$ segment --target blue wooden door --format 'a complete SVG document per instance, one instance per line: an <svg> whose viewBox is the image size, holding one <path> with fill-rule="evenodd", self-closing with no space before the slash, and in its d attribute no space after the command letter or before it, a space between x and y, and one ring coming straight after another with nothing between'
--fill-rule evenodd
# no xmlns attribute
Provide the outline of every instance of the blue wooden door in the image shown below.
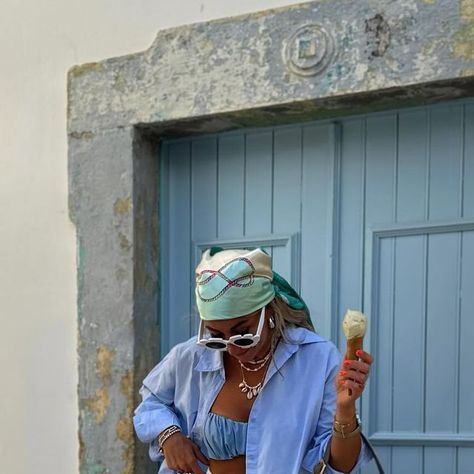
<svg viewBox="0 0 474 474"><path fill-rule="evenodd" d="M300 290L309 307L317 330L344 350L344 340L339 326L346 308L361 308L371 317L366 345L376 358L370 383L360 407L366 433L371 437L389 474L408 473L474 473L474 337L474 320L468 312L474 307L474 105L471 101L445 104L328 121L166 141L162 149L161 229L162 291L161 319L162 351L195 333L197 320L193 295L193 271L203 249L215 244L227 247L263 246L272 253L275 268ZM375 472L371 467L363 473Z"/></svg>

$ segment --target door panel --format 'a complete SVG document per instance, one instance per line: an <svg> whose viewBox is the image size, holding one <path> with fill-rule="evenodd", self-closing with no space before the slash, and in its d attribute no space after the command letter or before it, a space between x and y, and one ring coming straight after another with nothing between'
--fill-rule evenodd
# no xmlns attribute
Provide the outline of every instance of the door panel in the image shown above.
<svg viewBox="0 0 474 474"><path fill-rule="evenodd" d="M162 352L195 333L197 321L193 292L194 268L203 250L209 246L238 247L264 246L272 255L275 269L300 290L310 309L317 330L344 350L341 320L347 308L362 308L371 318L365 346L376 356L370 384L359 407L367 434L371 437L388 473L470 472L474 456L474 379L472 375L474 320L470 315L474 306L474 108L473 102L458 102L313 123L224 133L210 136L165 141L162 153L162 297L161 314ZM371 466L363 474L376 472Z"/></svg>

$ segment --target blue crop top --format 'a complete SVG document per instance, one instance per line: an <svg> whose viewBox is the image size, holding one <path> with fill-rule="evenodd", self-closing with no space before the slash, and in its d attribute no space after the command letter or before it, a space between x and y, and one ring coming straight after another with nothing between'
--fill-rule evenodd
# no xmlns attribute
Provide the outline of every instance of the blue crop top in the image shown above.
<svg viewBox="0 0 474 474"><path fill-rule="evenodd" d="M247 428L247 422L239 422L217 414L210 412L207 417L204 426L204 433L203 440L207 450L207 454L210 459L221 460L231 459L244 454L246 450Z"/></svg>

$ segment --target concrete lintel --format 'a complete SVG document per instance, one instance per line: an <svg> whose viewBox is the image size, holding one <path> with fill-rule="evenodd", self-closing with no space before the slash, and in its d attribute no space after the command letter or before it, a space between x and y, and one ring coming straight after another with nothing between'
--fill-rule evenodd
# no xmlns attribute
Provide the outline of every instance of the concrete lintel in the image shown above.
<svg viewBox="0 0 474 474"><path fill-rule="evenodd" d="M428 95L437 97L437 88L429 86L441 82L449 84L455 97L471 93L474 76L474 20L472 0L419 1L321 0L300 5L227 19L184 26L160 32L152 46L144 52L71 68L69 75L69 133L78 133L127 125L170 122L237 113L242 110L254 111L281 106L294 102L314 103L319 110L329 104L332 109L344 107L345 98L360 94L377 92L377 97L389 99L393 90L423 86ZM458 78L464 78L471 86L458 88Z"/></svg>

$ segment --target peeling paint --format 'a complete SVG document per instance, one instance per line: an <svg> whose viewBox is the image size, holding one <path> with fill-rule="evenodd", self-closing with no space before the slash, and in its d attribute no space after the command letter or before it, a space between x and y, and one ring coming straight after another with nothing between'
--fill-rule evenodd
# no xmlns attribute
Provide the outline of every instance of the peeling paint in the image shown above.
<svg viewBox="0 0 474 474"><path fill-rule="evenodd" d="M100 62L94 62L90 63L86 63L81 65L73 66L69 71L69 75L77 77L90 72L102 72L104 69L104 63Z"/></svg>
<svg viewBox="0 0 474 474"><path fill-rule="evenodd" d="M120 418L117 423L116 430L117 436L125 445L122 451L122 458L124 462L124 466L122 474L133 474L134 466L134 439L132 419L134 406L133 389L133 374L132 370L127 370L121 381L121 393L126 396L127 404L126 415Z"/></svg>
<svg viewBox="0 0 474 474"><path fill-rule="evenodd" d="M456 41L453 48L453 52L454 56L458 58L469 59L474 59L474 22L470 23L462 26L459 30L455 36Z"/></svg>
<svg viewBox="0 0 474 474"><path fill-rule="evenodd" d="M464 21L474 22L474 0L460 0L460 12L461 20Z"/></svg>
<svg viewBox="0 0 474 474"><path fill-rule="evenodd" d="M132 202L130 197L128 197L123 199L119 198L117 199L114 204L114 214L117 215L126 215L130 213L132 208Z"/></svg>
<svg viewBox="0 0 474 474"><path fill-rule="evenodd" d="M99 375L106 385L110 385L112 379L111 372L111 368L113 359L115 355L115 350L111 350L105 346L98 346L96 353L96 370Z"/></svg>
<svg viewBox="0 0 474 474"><path fill-rule="evenodd" d="M103 465L99 463L94 463L96 464L87 464L82 468L81 469L81 474L103 474L108 473L106 469Z"/></svg>
<svg viewBox="0 0 474 474"><path fill-rule="evenodd" d="M370 59L374 57L378 57L383 56L390 44L391 31L389 25L382 15L377 14L372 18L365 21L365 30L367 37L367 46Z"/></svg>
<svg viewBox="0 0 474 474"><path fill-rule="evenodd" d="M85 461L85 457L86 451L84 442L80 433L79 434L79 454L80 464L82 465Z"/></svg>
<svg viewBox="0 0 474 474"><path fill-rule="evenodd" d="M123 268L118 268L115 273L116 278L118 281L122 281L125 280L128 274L128 272Z"/></svg>
<svg viewBox="0 0 474 474"><path fill-rule="evenodd" d="M361 64L357 64L357 65L354 72L354 77L357 79L355 80L361 81L363 80L368 70L368 66L367 64L359 63Z"/></svg>
<svg viewBox="0 0 474 474"><path fill-rule="evenodd" d="M125 235L121 233L119 233L120 247L124 250L128 250L130 249L132 245L131 243Z"/></svg>
<svg viewBox="0 0 474 474"><path fill-rule="evenodd" d="M96 423L99 424L103 422L107 414L108 409L110 405L110 399L109 392L107 387L101 387L96 390L94 398L86 400L86 405L94 414Z"/></svg>
<svg viewBox="0 0 474 474"><path fill-rule="evenodd" d="M82 139L91 140L96 135L91 131L83 131L81 132L72 132L68 135L72 138L77 139Z"/></svg>

